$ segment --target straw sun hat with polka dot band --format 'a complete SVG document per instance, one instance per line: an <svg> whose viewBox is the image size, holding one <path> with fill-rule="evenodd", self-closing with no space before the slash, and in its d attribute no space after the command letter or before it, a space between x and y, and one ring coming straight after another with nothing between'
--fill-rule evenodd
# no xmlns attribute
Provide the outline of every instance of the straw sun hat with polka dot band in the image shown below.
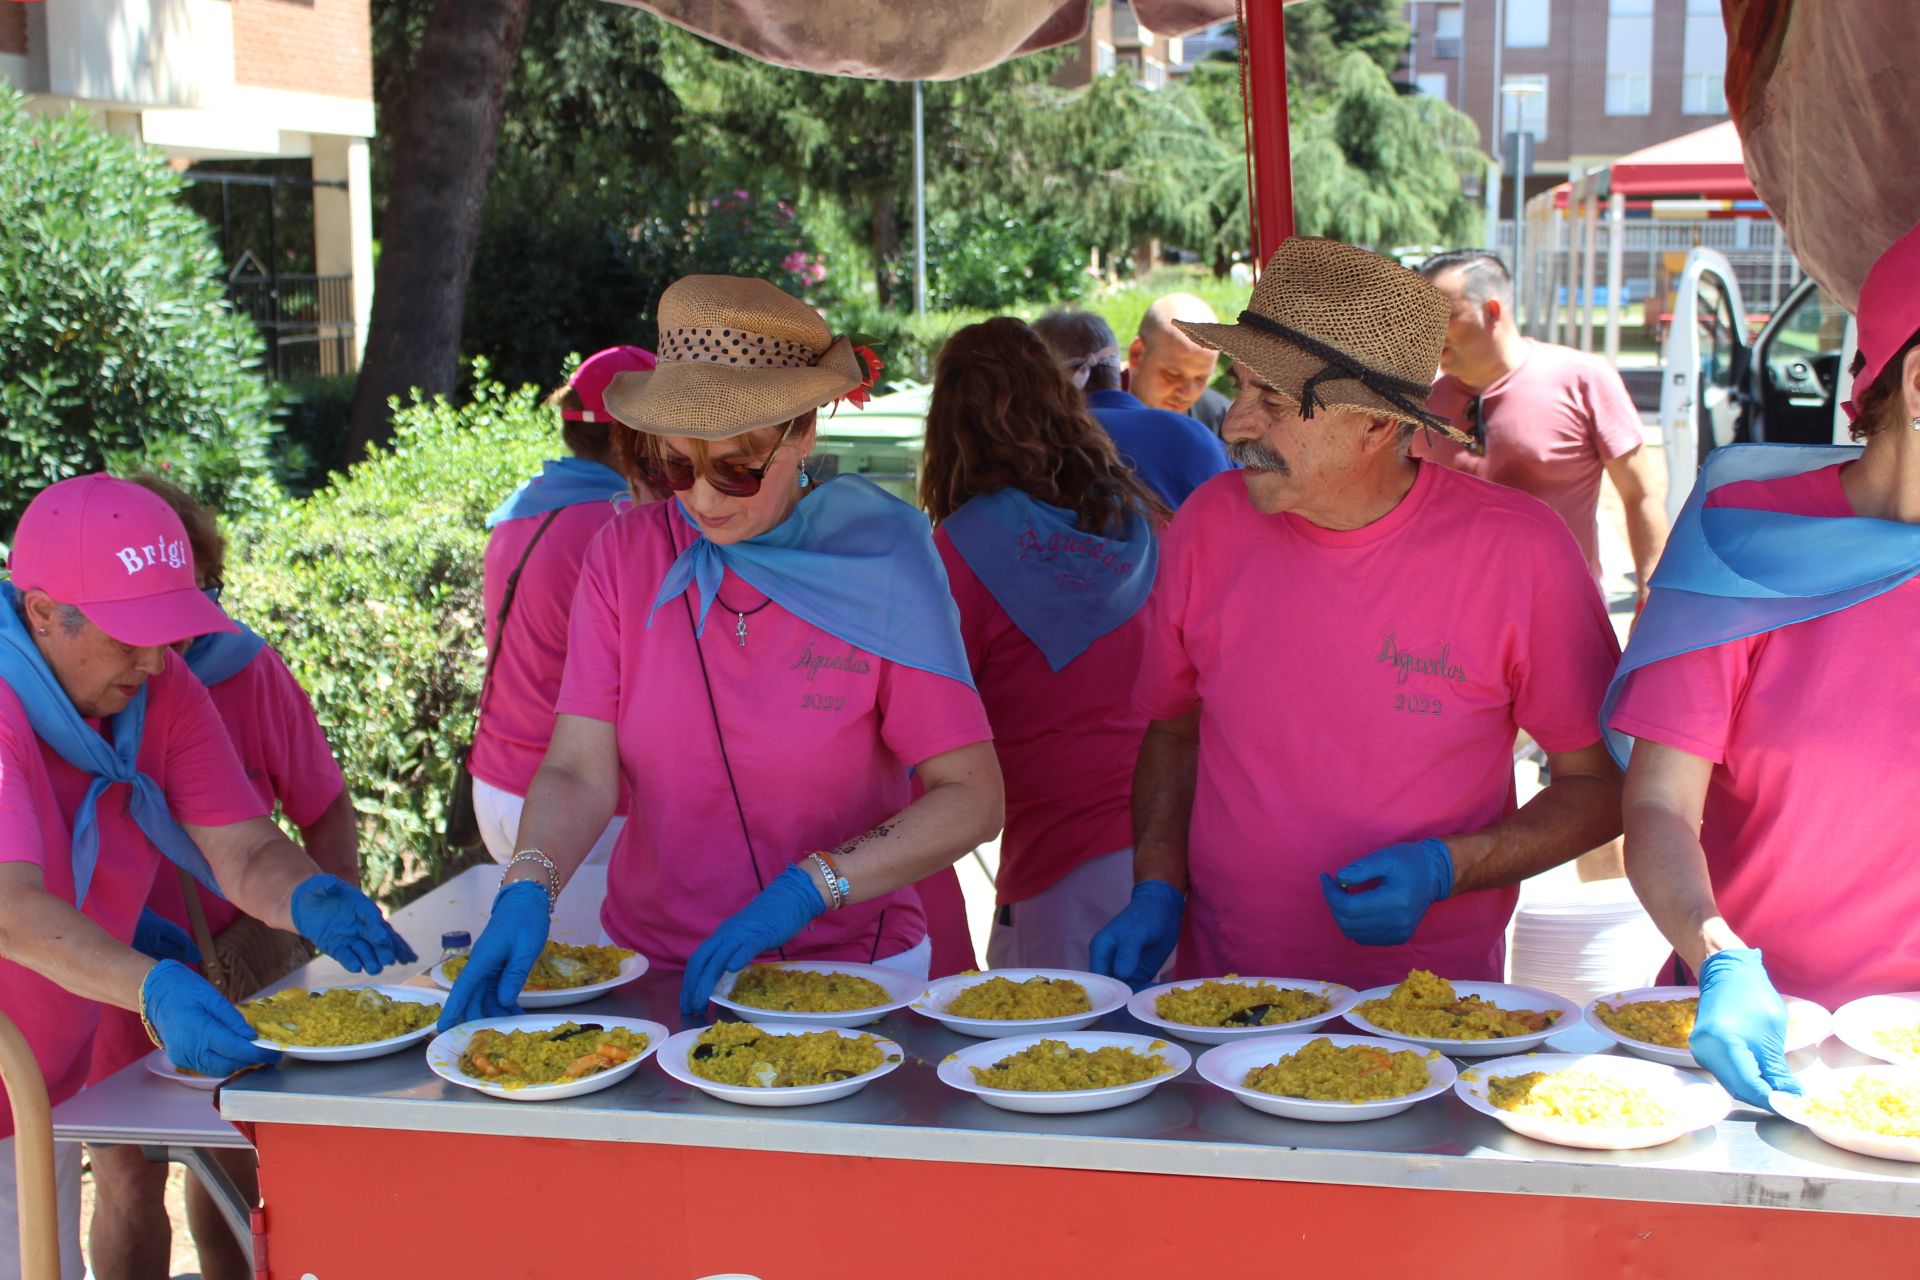
<svg viewBox="0 0 1920 1280"><path fill-rule="evenodd" d="M857 353L847 336L834 336L819 314L765 280L726 276L689 276L675 282L660 296L656 369L621 373L608 385L605 406L618 422L645 433L718 440L779 424L844 397L858 401L878 370L867 354Z"/></svg>

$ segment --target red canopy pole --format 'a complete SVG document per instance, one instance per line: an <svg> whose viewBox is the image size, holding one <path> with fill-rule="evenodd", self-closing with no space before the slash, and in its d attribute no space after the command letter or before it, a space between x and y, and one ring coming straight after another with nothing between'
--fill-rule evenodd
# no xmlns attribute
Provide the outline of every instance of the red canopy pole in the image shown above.
<svg viewBox="0 0 1920 1280"><path fill-rule="evenodd" d="M1248 106L1254 176L1254 197L1258 228L1257 265L1263 266L1294 229L1286 77L1286 51L1283 0L1246 0L1244 40L1248 58Z"/></svg>

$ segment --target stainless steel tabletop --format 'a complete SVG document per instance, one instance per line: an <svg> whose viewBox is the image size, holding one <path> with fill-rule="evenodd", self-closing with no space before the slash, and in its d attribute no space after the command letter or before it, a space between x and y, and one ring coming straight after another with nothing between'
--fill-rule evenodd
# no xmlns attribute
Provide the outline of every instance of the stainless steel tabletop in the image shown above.
<svg viewBox="0 0 1920 1280"><path fill-rule="evenodd" d="M1741 1109L1714 1128L1649 1151L1618 1153L1576 1151L1521 1138L1447 1094L1389 1119L1344 1125L1290 1121L1258 1113L1189 1073L1127 1107L1084 1115L1030 1116L1001 1111L939 1083L932 1064L972 1041L905 1010L872 1027L908 1050L908 1063L849 1099L810 1107L764 1109L722 1103L670 1080L653 1063L608 1090L570 1101L536 1104L502 1101L450 1085L431 1073L418 1049L358 1064L290 1063L237 1080L221 1093L221 1111L229 1120L635 1143L1443 1190L1595 1197L1920 1217L1920 1168L1841 1152L1785 1120ZM562 1012L582 1016L596 1012L649 1017L678 1029L678 975L650 975L612 995ZM1577 1027L1550 1041L1550 1048L1590 1052L1603 1046L1598 1035ZM1110 1030L1149 1031L1121 1013L1097 1025Z"/></svg>

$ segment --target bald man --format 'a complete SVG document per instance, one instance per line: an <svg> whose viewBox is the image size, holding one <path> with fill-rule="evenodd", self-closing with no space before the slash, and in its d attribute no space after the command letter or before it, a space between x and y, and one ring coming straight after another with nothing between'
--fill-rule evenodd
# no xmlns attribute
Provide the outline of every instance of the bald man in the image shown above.
<svg viewBox="0 0 1920 1280"><path fill-rule="evenodd" d="M1217 323L1217 316L1204 300L1189 293L1173 293L1158 298L1148 309L1129 348L1127 390L1147 407L1190 415L1219 437L1230 400L1209 386L1216 370L1218 353L1198 345L1175 327L1172 322Z"/></svg>

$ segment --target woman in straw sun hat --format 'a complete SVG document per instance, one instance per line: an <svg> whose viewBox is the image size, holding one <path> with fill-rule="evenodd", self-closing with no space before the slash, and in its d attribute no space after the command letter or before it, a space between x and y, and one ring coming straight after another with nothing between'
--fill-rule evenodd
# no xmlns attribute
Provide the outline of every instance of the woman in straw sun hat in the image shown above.
<svg viewBox="0 0 1920 1280"><path fill-rule="evenodd" d="M913 885L999 831L1003 808L1001 777L926 517L853 474L813 486L804 467L820 406L865 398L878 362L829 329L814 311L762 280L695 275L674 283L659 302L659 367L614 378L604 403L622 425L615 449L629 475L674 498L617 514L586 554L552 743L532 786L493 915L448 1001L442 1025L508 1012L546 937L551 903L606 822L624 778L632 809L613 851L602 921L613 940L685 972L680 1003L690 1016L703 1010L719 976L766 955L872 961L927 973L927 924Z"/></svg>
<svg viewBox="0 0 1920 1280"><path fill-rule="evenodd" d="M1375 254L1327 240L1295 237L1281 246L1235 325L1175 322L1188 335L1231 356L1239 393L1223 424L1230 454L1244 469L1208 480L1183 504L1164 538L1134 705L1151 720L1134 777L1134 900L1093 939L1092 967L1137 983L1149 982L1178 942L1178 976L1309 973L1362 987L1397 981L1418 966L1458 979L1501 979L1504 929L1521 878L1599 845L1618 832L1620 778L1598 740L1596 713L1618 646L1567 527L1537 499L1407 457L1405 441L1420 429L1448 430L1425 408L1450 309L1431 283ZM1510 752L1522 727L1550 754L1552 785L1516 810Z"/></svg>

